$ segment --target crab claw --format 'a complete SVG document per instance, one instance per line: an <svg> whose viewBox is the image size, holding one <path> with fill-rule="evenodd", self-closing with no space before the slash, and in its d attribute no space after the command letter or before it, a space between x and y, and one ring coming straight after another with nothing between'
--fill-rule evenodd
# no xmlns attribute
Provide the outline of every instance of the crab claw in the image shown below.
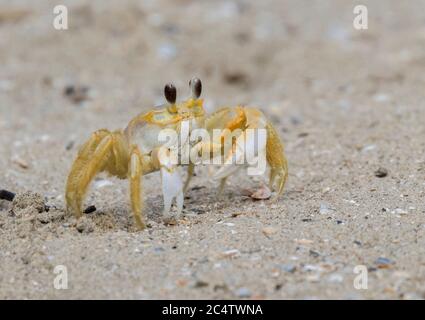
<svg viewBox="0 0 425 320"><path fill-rule="evenodd" d="M230 129L231 134L222 134L224 138L232 136L236 138L235 144L224 139L221 143L224 150L224 163L216 172L212 178L215 180L221 179L220 189L225 185L225 179L236 172L240 167L247 167L247 171L248 175L261 175L265 173L267 164L270 168L270 179L269 184L271 188L276 185L276 198L282 193L288 174L287 162L284 151L284 148L278 133L261 111L255 108L241 106L234 108L224 108L219 110L206 120L207 128L211 131L217 127ZM239 130L242 132L235 134L235 130Z"/></svg>
<svg viewBox="0 0 425 320"><path fill-rule="evenodd" d="M265 129L262 131L257 128L248 128L237 138L233 147L229 152L222 167L218 170L214 176L214 179L222 179L236 172L241 166L241 165L248 166L248 175L260 175L265 173L266 167L266 150L267 134Z"/></svg>

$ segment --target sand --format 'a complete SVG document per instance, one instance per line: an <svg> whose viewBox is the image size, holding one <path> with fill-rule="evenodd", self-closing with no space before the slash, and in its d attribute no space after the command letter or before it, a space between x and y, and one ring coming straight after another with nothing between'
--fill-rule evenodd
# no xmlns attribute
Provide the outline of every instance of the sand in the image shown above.
<svg viewBox="0 0 425 320"><path fill-rule="evenodd" d="M249 299L421 299L425 298L425 112L423 98L425 83L425 11L422 1L362 1L369 9L369 30L357 31L352 26L355 1L190 1L68 1L69 29L61 32L52 27L54 1L1 1L0 6L0 187L18 194L13 202L0 200L0 298L9 299L170 299L234 298ZM172 80L178 88L178 97L188 96L188 80L195 75L203 79L205 104L209 112L220 106L242 104L260 107L277 128L285 144L289 167L289 177L284 195L276 202L247 198L245 189L257 189L266 178L237 174L229 180L222 198L216 198L217 184L210 179L209 168L199 168L185 199L184 218L175 225L164 225L161 215L162 205L159 174L144 177L146 212L150 228L136 232L128 201L128 182L100 175L93 184L84 206L95 205L97 210L78 221L64 210L64 188L66 177L80 145L98 128L124 128L133 116L163 102L163 84ZM354 268L362 264L368 271L367 289L356 289ZM59 265L67 269L68 289L54 289Z"/></svg>

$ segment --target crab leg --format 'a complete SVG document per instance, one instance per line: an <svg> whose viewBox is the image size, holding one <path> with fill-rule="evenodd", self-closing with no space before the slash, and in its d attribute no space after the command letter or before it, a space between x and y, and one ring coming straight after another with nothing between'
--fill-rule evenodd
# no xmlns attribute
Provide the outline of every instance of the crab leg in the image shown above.
<svg viewBox="0 0 425 320"><path fill-rule="evenodd" d="M143 204L140 196L141 190L142 163L142 162L139 150L135 145L131 153L130 160L130 174L129 172L130 180L130 194L131 206L134 217L137 225L139 229L144 229L146 225L142 216L142 208Z"/></svg>
<svg viewBox="0 0 425 320"><path fill-rule="evenodd" d="M66 199L67 207L71 209L77 218L82 216L81 206L89 185L96 174L102 171L107 171L111 174L120 178L125 178L127 174L128 160L128 148L122 133L118 131L112 133L107 130L104 129L94 132L91 137L82 147L79 152L77 157L74 162L67 180L66 189Z"/></svg>
<svg viewBox="0 0 425 320"><path fill-rule="evenodd" d="M267 161L271 168L269 182L270 188L273 188L274 184L277 183L277 193L276 198L282 194L288 175L288 169L287 160L284 153L284 148L282 143L274 127L268 122L266 126L267 132L267 142L266 151Z"/></svg>
<svg viewBox="0 0 425 320"><path fill-rule="evenodd" d="M99 130L93 134L87 143L80 150L76 160L74 162L67 180L66 191L66 197L67 207L72 209L73 213L78 217L82 216L81 208L83 199L89 184L98 171L103 167L109 158L108 153L110 152L112 144L112 138L110 132L106 130Z"/></svg>

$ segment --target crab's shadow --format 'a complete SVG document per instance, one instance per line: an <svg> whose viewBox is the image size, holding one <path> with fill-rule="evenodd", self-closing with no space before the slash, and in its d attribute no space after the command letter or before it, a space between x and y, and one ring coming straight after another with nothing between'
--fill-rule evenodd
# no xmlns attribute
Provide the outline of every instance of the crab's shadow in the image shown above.
<svg viewBox="0 0 425 320"><path fill-rule="evenodd" d="M234 190L229 187L220 195L217 194L217 189L211 188L204 186L195 186L188 190L185 195L184 206L182 216L188 219L197 218L195 217L213 212L220 212L230 207L236 206L246 199L241 194L240 190ZM96 211L88 215L100 231L125 230L131 232L137 231L129 204L116 204L106 208L100 208ZM163 196L159 193L158 195L147 197L144 202L144 211L148 225L157 224L165 224L163 212ZM171 209L171 214L176 213L175 204Z"/></svg>

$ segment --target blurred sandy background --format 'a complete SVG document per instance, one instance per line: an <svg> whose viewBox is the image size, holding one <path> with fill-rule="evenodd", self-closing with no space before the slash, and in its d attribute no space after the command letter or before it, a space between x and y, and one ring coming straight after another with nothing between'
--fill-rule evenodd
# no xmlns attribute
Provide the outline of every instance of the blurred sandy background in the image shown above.
<svg viewBox="0 0 425 320"><path fill-rule="evenodd" d="M0 298L129 298L133 299L202 298L314 299L319 298L359 299L372 298L409 299L425 297L425 112L424 108L425 66L425 1L419 1L234 1L12 1L0 0L0 188L20 193L27 191L40 193L51 210L39 213L33 204L27 207L0 200ZM176 227L161 224L162 201L158 173L145 177L147 213L151 227L143 232L134 232L128 201L128 182L101 176L94 183L85 203L96 205L97 210L78 223L64 212L63 190L67 173L80 145L98 128L122 129L133 116L163 102L162 91L164 83L171 81L176 84L180 99L189 95L187 83L194 74L203 80L206 108L210 111L222 105L246 104L260 107L278 128L285 143L290 172L285 194L278 202L254 201L244 195L243 188L256 188L262 181L239 175L230 179L224 197L218 202L215 196L216 188L208 179L207 170L200 168L185 202L185 218ZM353 29L353 7L363 3L369 8L369 29L360 31ZM58 4L68 5L69 30L60 31L53 29L53 7ZM353 286L355 265L366 265L369 271L368 290L356 290ZM55 265L68 267L69 290L57 290L53 287ZM389 172L384 178L375 176L380 166Z"/></svg>

